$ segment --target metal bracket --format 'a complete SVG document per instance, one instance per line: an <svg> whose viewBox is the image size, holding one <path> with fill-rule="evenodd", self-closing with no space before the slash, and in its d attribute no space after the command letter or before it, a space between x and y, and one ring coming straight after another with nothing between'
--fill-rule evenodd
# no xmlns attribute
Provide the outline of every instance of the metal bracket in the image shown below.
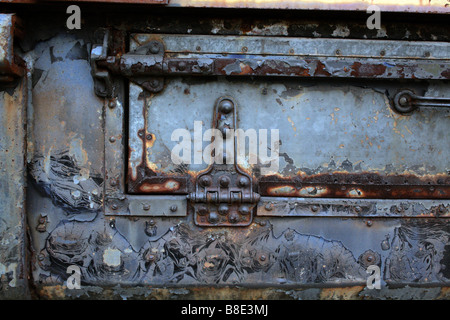
<svg viewBox="0 0 450 320"><path fill-rule="evenodd" d="M106 31L102 45L94 45L91 52L91 60L92 74L95 80L95 91L98 96L111 98L113 95L113 86L111 73L118 74L141 86L149 92L160 92L164 87L164 78L158 75L162 75L164 52L164 46L162 42L155 40L131 52L118 57L114 56L108 56L108 51L110 40L110 31Z"/></svg>
<svg viewBox="0 0 450 320"><path fill-rule="evenodd" d="M420 107L443 107L450 108L450 98L432 97L428 97L420 96L416 95L413 91L409 90L400 90L394 97L393 102L394 110L402 114L408 114L412 112Z"/></svg>
<svg viewBox="0 0 450 320"><path fill-rule="evenodd" d="M236 135L230 136L228 133L230 129L236 130L236 113L237 103L230 97L222 97L218 99L214 109L213 129L217 129L229 146L231 141L234 149L234 161L230 165L231 159L225 152L211 154L219 162L211 164L206 171L197 177L195 185L195 192L187 196L195 210L195 221L198 226L247 226L252 222L253 216L253 210L260 197L257 193L253 192L253 184L252 177L239 168L236 161ZM217 141L214 136L212 140L217 145ZM219 149L224 149L216 147L215 153ZM218 139L221 143L223 139Z"/></svg>

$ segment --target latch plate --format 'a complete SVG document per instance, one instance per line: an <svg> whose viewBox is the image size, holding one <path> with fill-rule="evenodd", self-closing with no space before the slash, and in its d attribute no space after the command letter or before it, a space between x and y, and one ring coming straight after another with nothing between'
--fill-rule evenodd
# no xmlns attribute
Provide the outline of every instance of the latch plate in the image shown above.
<svg viewBox="0 0 450 320"><path fill-rule="evenodd" d="M218 99L214 109L213 129L223 137L223 141L232 143L234 149L233 156L228 155L224 152L217 151L224 150L217 145L212 155L219 163L213 162L206 171L197 177L195 185L195 191L187 196L191 202L195 211L195 221L198 226L247 226L252 222L253 216L253 210L260 197L257 193L253 192L253 184L252 177L239 168L236 161L236 139L235 135L228 134L228 131L236 129L236 111L237 105L233 98L229 97L222 97ZM222 143L222 138L218 140Z"/></svg>

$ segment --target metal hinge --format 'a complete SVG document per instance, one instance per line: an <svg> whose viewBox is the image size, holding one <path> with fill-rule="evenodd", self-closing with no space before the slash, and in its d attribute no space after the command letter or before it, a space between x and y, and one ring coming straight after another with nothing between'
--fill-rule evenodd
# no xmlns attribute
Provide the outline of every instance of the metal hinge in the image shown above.
<svg viewBox="0 0 450 320"><path fill-rule="evenodd" d="M247 226L252 222L253 216L253 211L260 198L259 194L253 192L253 184L252 177L241 169L237 164L236 153L236 136L227 134L227 132L236 129L236 113L237 103L230 97L222 97L217 100L214 110L214 114L213 129L217 129L223 137L220 142L229 140L227 146L231 144L234 150L234 157L227 156L226 152L220 152L221 148L215 148L216 153L212 154L213 159L219 159L218 163L213 162L206 171L198 176L195 183L195 191L187 196L195 210L195 221L197 225L204 226Z"/></svg>

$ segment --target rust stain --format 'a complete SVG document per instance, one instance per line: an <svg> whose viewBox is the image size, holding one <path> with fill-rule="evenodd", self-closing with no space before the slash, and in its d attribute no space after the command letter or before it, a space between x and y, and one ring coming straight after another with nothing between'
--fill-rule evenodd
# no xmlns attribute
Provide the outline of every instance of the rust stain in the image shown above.
<svg viewBox="0 0 450 320"><path fill-rule="evenodd" d="M384 74L386 70L387 66L380 64L362 64L359 62L355 62L351 67L352 70L351 75L355 77L369 77L380 76Z"/></svg>
<svg viewBox="0 0 450 320"><path fill-rule="evenodd" d="M361 299L359 298L359 294L365 287L363 286L351 286L353 287L335 288L328 288L322 289L321 293L320 294L320 299L327 300L350 300Z"/></svg>
<svg viewBox="0 0 450 320"><path fill-rule="evenodd" d="M180 182L173 180L168 180L163 183L157 184L155 183L151 184L147 183L143 183L140 187L141 192L172 192L180 189Z"/></svg>

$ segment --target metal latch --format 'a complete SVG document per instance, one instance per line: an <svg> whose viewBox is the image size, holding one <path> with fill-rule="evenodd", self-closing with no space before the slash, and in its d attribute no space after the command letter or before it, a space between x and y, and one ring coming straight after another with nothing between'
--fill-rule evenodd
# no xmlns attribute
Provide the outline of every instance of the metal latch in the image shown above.
<svg viewBox="0 0 450 320"><path fill-rule="evenodd" d="M407 114L412 112L420 107L450 107L450 98L438 97L428 97L420 96L416 95L413 91L409 90L402 90L397 92L393 99L394 109L398 112L402 114Z"/></svg>
<svg viewBox="0 0 450 320"><path fill-rule="evenodd" d="M231 129L236 130L236 113L237 103L230 97L222 97L218 99L214 108L213 129L218 129L224 137L222 141L228 142L227 146L231 144L234 150L234 156L227 156L226 152L211 154L216 159L222 159L222 164L213 162L206 171L198 176L195 183L195 192L191 193L187 196L195 210L195 221L197 225L204 226L247 226L252 222L253 216L253 211L260 198L259 194L253 192L253 184L252 177L241 169L237 164L236 147L236 135L226 134Z"/></svg>

